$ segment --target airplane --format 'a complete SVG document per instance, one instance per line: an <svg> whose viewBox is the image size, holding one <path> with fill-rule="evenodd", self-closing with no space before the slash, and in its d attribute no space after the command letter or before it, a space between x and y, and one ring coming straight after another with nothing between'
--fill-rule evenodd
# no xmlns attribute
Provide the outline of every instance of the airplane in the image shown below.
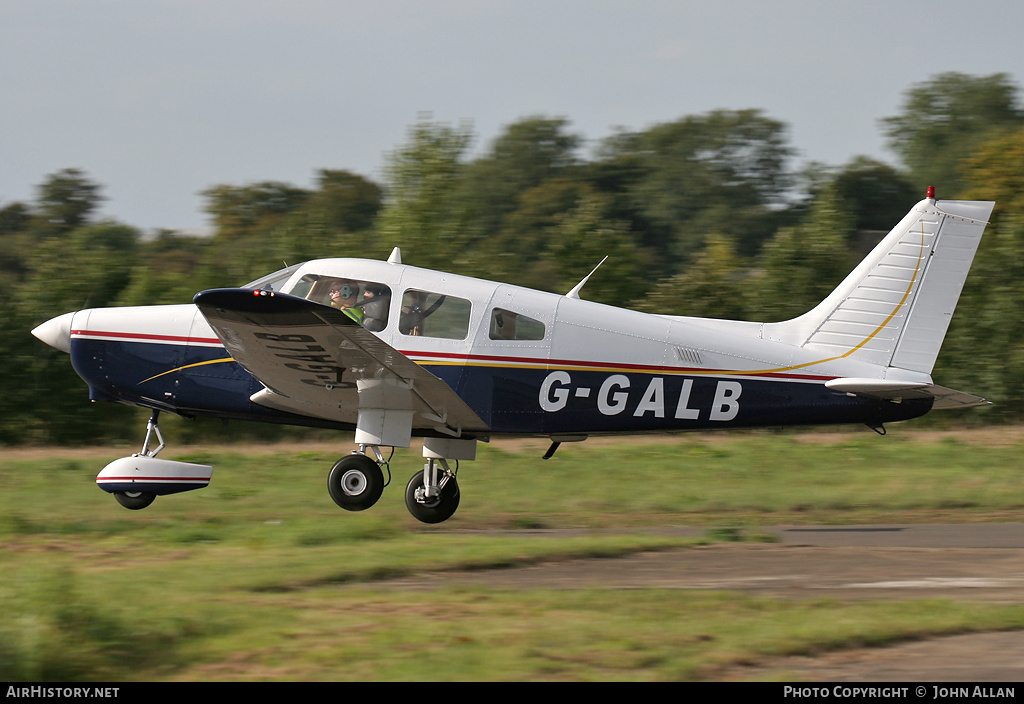
<svg viewBox="0 0 1024 704"><path fill-rule="evenodd" d="M932 410L987 405L983 398L933 384L931 373L994 202L938 200L931 189L830 295L807 313L784 322L751 322L644 313L585 300L580 292L596 269L565 295L404 265L397 247L387 261L348 258L324 259L293 265L240 287L198 292L192 304L86 309L57 316L31 331L41 341L70 354L72 366L88 386L90 398L151 409L142 451L112 462L99 473L96 483L129 510L145 509L156 497L206 487L213 475L211 466L158 459L165 442L157 422L160 412L352 430L357 450L335 462L328 474L329 495L343 510L360 511L374 506L391 476L386 450L410 446L412 437L422 437L423 466L408 481L404 500L412 516L427 524L449 519L459 507L458 462L475 459L477 443L501 436L549 437L548 459L562 444L598 435L780 426L863 423L883 435L887 423L915 418Z"/></svg>

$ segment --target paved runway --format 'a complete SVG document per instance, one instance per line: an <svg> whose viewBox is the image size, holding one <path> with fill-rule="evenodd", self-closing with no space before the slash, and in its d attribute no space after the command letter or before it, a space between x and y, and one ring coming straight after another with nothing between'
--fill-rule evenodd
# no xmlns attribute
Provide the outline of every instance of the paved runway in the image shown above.
<svg viewBox="0 0 1024 704"><path fill-rule="evenodd" d="M830 526L795 526L758 529L776 538L774 543L717 543L704 547L637 554L615 559L583 559L509 569L420 575L390 582L388 586L399 588L430 588L448 584L484 584L495 586L648 588L717 589L763 592L792 597L828 595L862 599L941 597L993 600L1024 603L1024 523L1005 524ZM705 534L705 529L666 527L666 531L697 537ZM539 538L563 532L533 531Z"/></svg>
<svg viewBox="0 0 1024 704"><path fill-rule="evenodd" d="M1024 604L1024 523L994 524L833 526L795 526L758 529L778 539L773 543L718 543L704 547L638 554L614 559L586 559L500 570L421 575L387 582L385 588L428 589L465 585L517 588L660 588L732 590L786 598L833 597L848 600L940 598ZM924 640L890 647L835 652L818 657L781 658L752 668L736 668L721 673L721 679L788 679L806 681L901 681L930 682L971 681L1024 682L1024 630L1005 633L981 633ZM684 535L702 536L706 529L667 528ZM538 538L551 533L536 531Z"/></svg>

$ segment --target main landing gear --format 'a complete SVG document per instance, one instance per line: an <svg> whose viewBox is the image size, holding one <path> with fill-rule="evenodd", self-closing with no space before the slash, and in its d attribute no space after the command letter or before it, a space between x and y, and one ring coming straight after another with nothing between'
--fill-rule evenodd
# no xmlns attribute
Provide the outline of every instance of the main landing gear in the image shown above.
<svg viewBox="0 0 1024 704"><path fill-rule="evenodd" d="M413 475L407 484L405 498L407 509L419 521L430 524L440 523L451 517L459 506L460 494L455 472L451 471L446 460L442 458L429 458L426 463L423 470ZM441 469L437 469L440 463Z"/></svg>
<svg viewBox="0 0 1024 704"><path fill-rule="evenodd" d="M412 475L406 487L405 496L406 507L414 518L422 522L432 524L443 522L454 514L460 504L460 491L457 480L457 459L475 459L475 441L428 439L424 441L424 468ZM328 478L328 489L331 497L340 508L352 511L361 511L372 507L379 499L385 486L390 483L389 461L383 458L379 447L375 445L360 445L360 449L339 460L331 469ZM455 470L449 465L448 459L455 460Z"/></svg>

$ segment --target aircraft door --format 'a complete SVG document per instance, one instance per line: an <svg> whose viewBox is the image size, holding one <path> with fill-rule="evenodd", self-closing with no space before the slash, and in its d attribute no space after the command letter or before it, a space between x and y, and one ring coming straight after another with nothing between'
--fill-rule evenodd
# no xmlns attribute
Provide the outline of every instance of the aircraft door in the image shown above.
<svg viewBox="0 0 1024 704"><path fill-rule="evenodd" d="M493 293L475 340L472 371L476 382L471 386L478 397L471 405L475 408L486 408L489 414L482 418L497 432L539 432L545 419L538 402L539 388L547 372L557 300L553 295L509 285L501 285Z"/></svg>

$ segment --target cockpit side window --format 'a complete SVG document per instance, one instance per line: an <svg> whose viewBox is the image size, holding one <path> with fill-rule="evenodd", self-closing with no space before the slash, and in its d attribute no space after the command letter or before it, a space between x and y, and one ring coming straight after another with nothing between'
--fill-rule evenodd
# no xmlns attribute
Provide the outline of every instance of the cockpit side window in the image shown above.
<svg viewBox="0 0 1024 704"><path fill-rule="evenodd" d="M398 330L405 335L452 339L465 339L468 335L472 305L469 300L439 293L410 289L404 292Z"/></svg>
<svg viewBox="0 0 1024 704"><path fill-rule="evenodd" d="M497 308L492 310L488 336L493 340L543 340L545 335L545 326L543 322L505 309Z"/></svg>
<svg viewBox="0 0 1024 704"><path fill-rule="evenodd" d="M313 274L307 274L291 289L290 294L301 297L342 310L346 315L370 331L377 332L385 329L388 322L390 304L392 293L387 285L370 281Z"/></svg>

